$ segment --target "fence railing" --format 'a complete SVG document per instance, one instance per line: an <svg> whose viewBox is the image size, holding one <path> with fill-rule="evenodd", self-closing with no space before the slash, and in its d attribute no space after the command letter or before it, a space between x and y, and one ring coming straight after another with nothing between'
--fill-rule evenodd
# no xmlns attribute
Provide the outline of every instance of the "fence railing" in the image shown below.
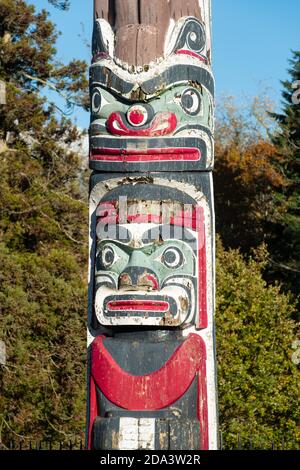
<svg viewBox="0 0 300 470"><path fill-rule="evenodd" d="M264 436L253 435L251 439L245 438L238 434L237 435L221 432L219 434L219 449L224 450L300 450L300 439L291 436L287 436L283 439L279 439L275 440L269 439ZM63 441L41 440L36 441L28 440L11 440L7 442L0 442L0 450L24 450L28 451L59 450L85 450L85 442L80 439L73 439L75 440Z"/></svg>
<svg viewBox="0 0 300 470"><path fill-rule="evenodd" d="M14 441L10 440L10 442L0 443L0 450L8 450L31 451L68 450L85 450L85 444L82 440L78 441L67 441L61 442L48 440L34 441L28 440L30 441Z"/></svg>
<svg viewBox="0 0 300 470"><path fill-rule="evenodd" d="M274 439L261 435L254 435L250 438L243 437L239 434L235 435L227 433L219 432L219 449L222 450L300 450L300 439L293 436L288 435L284 438L280 438Z"/></svg>

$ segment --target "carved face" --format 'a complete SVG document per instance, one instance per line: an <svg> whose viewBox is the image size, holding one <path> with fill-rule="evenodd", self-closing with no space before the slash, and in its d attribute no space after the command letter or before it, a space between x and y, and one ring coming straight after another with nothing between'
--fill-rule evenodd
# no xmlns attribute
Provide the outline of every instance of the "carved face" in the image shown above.
<svg viewBox="0 0 300 470"><path fill-rule="evenodd" d="M211 169L213 164L213 111L214 81L209 64L209 55L210 41L207 36L208 27L199 19L183 15L171 28L162 54L149 62L144 62L139 66L120 60L120 48L115 46L118 40L109 24L104 20L96 20L93 41L93 62L90 71L91 115L90 138L90 168L101 171L182 171Z"/></svg>
<svg viewBox="0 0 300 470"><path fill-rule="evenodd" d="M111 93L96 85L91 88L91 104L92 114L91 131L92 135L105 135L109 134L117 136L155 137L159 137L167 135L184 135L184 131L188 129L193 131L194 136L198 136L197 132L204 126L212 128L212 100L210 95L204 87L199 86L195 87L191 86L177 86L153 99L146 102L135 102L135 103L117 98Z"/></svg>
<svg viewBox="0 0 300 470"><path fill-rule="evenodd" d="M114 325L183 326L193 323L195 319L197 302L197 284L198 262L197 258L199 241L198 235L194 228L172 223L152 223L153 218L140 214L145 211L139 207L139 213L131 214L131 223L119 224L111 223L103 225L103 220L99 219L97 227L97 243L95 281L96 286L95 303L95 310L98 321L103 325Z"/></svg>
<svg viewBox="0 0 300 470"><path fill-rule="evenodd" d="M213 126L213 103L211 95L205 87L201 86L181 85L175 86L151 99L133 102L117 96L95 84L91 87L91 101L92 117L90 129L91 147L91 161L112 165L126 162L133 170L148 162L158 165L170 165L170 169L176 169L176 163L190 165L201 165L205 167L210 165L213 152L212 130Z"/></svg>

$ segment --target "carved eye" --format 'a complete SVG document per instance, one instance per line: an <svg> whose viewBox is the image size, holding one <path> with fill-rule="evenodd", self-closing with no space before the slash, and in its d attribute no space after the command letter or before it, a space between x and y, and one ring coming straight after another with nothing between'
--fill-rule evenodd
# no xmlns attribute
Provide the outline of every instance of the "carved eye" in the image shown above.
<svg viewBox="0 0 300 470"><path fill-rule="evenodd" d="M206 35L204 25L200 22L194 18L190 18L185 21L184 25L181 30L174 50L189 50L199 55L203 50L205 46L206 42Z"/></svg>
<svg viewBox="0 0 300 470"><path fill-rule="evenodd" d="M102 100L101 91L99 88L94 88L92 94L91 99L91 103L92 113L94 114L98 114L100 113Z"/></svg>
<svg viewBox="0 0 300 470"><path fill-rule="evenodd" d="M177 248L174 247L166 249L162 256L162 261L165 266L169 268L176 269L180 267L183 263L184 258L182 252Z"/></svg>
<svg viewBox="0 0 300 470"><path fill-rule="evenodd" d="M103 249L100 253L100 267L107 269L109 268L117 261L118 257L115 252L113 248L111 246L107 246L103 248Z"/></svg>
<svg viewBox="0 0 300 470"><path fill-rule="evenodd" d="M180 101L181 106L186 113L190 115L195 116L199 114L201 109L201 95L199 91L193 88L189 88L185 90L181 96L181 103Z"/></svg>

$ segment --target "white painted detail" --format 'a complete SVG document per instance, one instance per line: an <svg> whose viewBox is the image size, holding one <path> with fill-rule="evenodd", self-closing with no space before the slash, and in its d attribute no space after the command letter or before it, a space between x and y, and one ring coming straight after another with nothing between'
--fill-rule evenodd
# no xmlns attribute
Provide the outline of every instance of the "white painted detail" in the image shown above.
<svg viewBox="0 0 300 470"><path fill-rule="evenodd" d="M172 55L163 60L152 65L149 70L137 73L133 73L125 70L117 64L116 64L114 60L110 58L101 60L91 65L91 69L101 66L110 70L123 80L133 84L133 89L127 94L123 93L122 98L130 98L135 90L139 90L139 89L145 81L150 80L161 74L170 67L176 65L193 65L198 67L199 71L203 69L211 73L211 67L203 63L199 63L199 59L188 55ZM165 91L177 85L181 84L188 83L188 79L184 80L181 80L177 82L173 82L164 88ZM111 90L118 94L120 92L110 84L109 90ZM157 96L157 92L151 95L147 95L147 99ZM93 81L93 85L100 85L104 87L106 86L95 81Z"/></svg>
<svg viewBox="0 0 300 470"><path fill-rule="evenodd" d="M106 20L102 19L97 19L95 20L100 26L103 40L107 47L110 56L113 57L114 53L114 48L115 36L113 31L110 25Z"/></svg>
<svg viewBox="0 0 300 470"><path fill-rule="evenodd" d="M153 418L140 418L139 421L139 426L138 430L139 434L139 449L144 450L154 450L155 448L155 419Z"/></svg>
<svg viewBox="0 0 300 470"><path fill-rule="evenodd" d="M88 327L87 332L87 348L91 345L95 338L95 337L89 329Z"/></svg>
<svg viewBox="0 0 300 470"><path fill-rule="evenodd" d="M155 418L120 418L119 431L119 442L118 446L119 450L155 450Z"/></svg>
<svg viewBox="0 0 300 470"><path fill-rule="evenodd" d="M195 18L190 16L186 16L181 18L175 23L173 19L170 24L167 36L167 39L165 43L165 57L171 56L171 54L175 47L181 30L183 26L188 19L192 19ZM210 41L211 34L210 31L210 25L204 24L202 20L205 31L206 37L206 43L203 50L201 52L202 55L206 56L207 52L210 48L211 39ZM196 34L192 32L191 35L191 39L194 40L197 38ZM199 59L195 60L199 63ZM201 5L201 12L203 12ZM202 3L202 1L199 2Z"/></svg>
<svg viewBox="0 0 300 470"><path fill-rule="evenodd" d="M175 45L174 41L172 41L173 33L175 26L175 22L173 18L171 18L170 21L167 33L165 37L164 50L164 56L167 57L172 51ZM173 47L172 49L171 42L173 43Z"/></svg>
<svg viewBox="0 0 300 470"><path fill-rule="evenodd" d="M187 310L182 310L181 303L181 299L187 298L187 294L184 288L177 286L167 286L158 291L149 291L149 292L134 290L120 290L112 289L106 286L100 287L97 291L95 301L95 310L98 321L105 326L110 326L114 325L119 326L127 326L131 325L136 326L140 325L151 326L180 326L187 323L193 319L195 315L195 294L193 284L187 279L173 276L169 283L176 281L184 285L188 283L192 299L192 308L188 317L187 316ZM110 296L115 296L117 301L118 293L121 300L124 296L124 294L132 296L141 296L145 299L150 296L153 297L156 293L160 300L162 296L168 296L175 300L177 307L177 314L175 317L164 320L165 315L150 317L147 314L135 316L117 316L109 317L103 308L105 299ZM97 282L102 282L101 276L97 276Z"/></svg>

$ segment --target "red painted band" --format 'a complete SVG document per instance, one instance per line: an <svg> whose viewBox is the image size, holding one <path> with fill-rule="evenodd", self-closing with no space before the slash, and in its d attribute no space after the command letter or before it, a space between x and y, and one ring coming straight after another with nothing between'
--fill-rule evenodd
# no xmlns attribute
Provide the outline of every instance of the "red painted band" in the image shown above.
<svg viewBox="0 0 300 470"><path fill-rule="evenodd" d="M108 399L125 409L136 410L136 405L130 404L130 394L137 398L137 402L144 402L144 409L148 409L152 402L151 409L160 409L166 407L171 400L175 401L185 393L186 379L184 384L180 381L183 376L188 377L191 383L196 375L198 375L197 415L200 426L200 449L209 450L207 395L206 360L206 348L203 339L194 334L190 334L183 344L178 348L163 368L156 372L147 376L137 377L124 372L115 362L106 349L103 343L104 337L97 337L92 345L92 374L90 384L90 403L88 447L90 450L93 424L95 419L99 414L96 393L96 384L103 393L108 389ZM150 393L153 389L155 394L152 401Z"/></svg>
<svg viewBox="0 0 300 470"><path fill-rule="evenodd" d="M195 53L195 52L184 49L179 49L181 50L177 50L176 53L178 55L188 55L196 58L202 61L203 62L207 63L207 58L206 58L202 55Z"/></svg>
<svg viewBox="0 0 300 470"><path fill-rule="evenodd" d="M131 150L103 148L104 149L93 149L90 155L90 161L117 162L143 162L166 161L199 161L201 158L201 153L199 149L191 148L177 148L155 149L138 149L140 150L130 149Z"/></svg>
<svg viewBox="0 0 300 470"><path fill-rule="evenodd" d="M197 328L207 328L208 324L207 303L207 266L206 243L205 224L204 217L204 213L202 208L198 207L196 208L197 214L196 218L197 222L197 226L196 230L198 234L198 270L199 268L198 277L198 317Z"/></svg>
<svg viewBox="0 0 300 470"><path fill-rule="evenodd" d="M97 396L95 383L93 378L91 375L90 379L90 383L89 406L89 413L88 434L88 449L91 449L92 445L92 433L93 425L95 420L98 415L97 402Z"/></svg>
<svg viewBox="0 0 300 470"><path fill-rule="evenodd" d="M104 337L97 337L92 344L91 360L92 368L92 375L97 385L105 396L114 404L124 409L140 411L145 410L158 410L171 405L179 399L188 390L199 370L202 362L206 360L206 354L204 341L197 334L190 334L181 346L179 346L173 355L162 368L148 375L142 376L133 376L126 372L116 363L103 344ZM199 380L205 379L200 376Z"/></svg>

